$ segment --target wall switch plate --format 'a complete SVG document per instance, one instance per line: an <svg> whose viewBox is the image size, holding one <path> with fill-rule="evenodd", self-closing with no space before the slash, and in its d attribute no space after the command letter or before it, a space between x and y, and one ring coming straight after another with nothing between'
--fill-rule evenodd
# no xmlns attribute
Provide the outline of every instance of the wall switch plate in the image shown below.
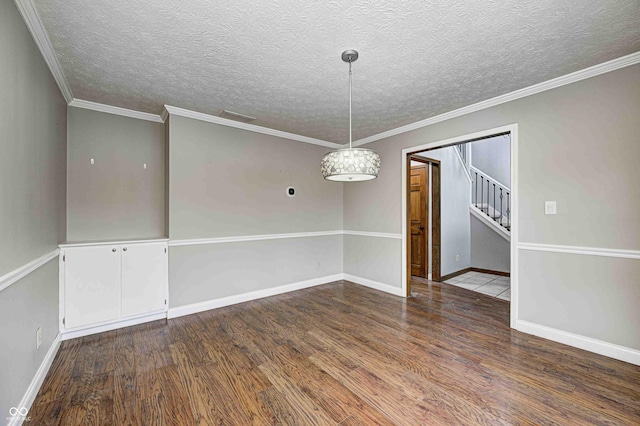
<svg viewBox="0 0 640 426"><path fill-rule="evenodd" d="M548 215L555 215L557 211L556 208L556 201L545 201L545 214Z"/></svg>
<svg viewBox="0 0 640 426"><path fill-rule="evenodd" d="M93 158L90 159L90 164L93 165L95 164L95 162Z"/></svg>
<svg viewBox="0 0 640 426"><path fill-rule="evenodd" d="M42 337L41 328L38 328L36 332L36 349L39 349L41 346L42 341Z"/></svg>
<svg viewBox="0 0 640 426"><path fill-rule="evenodd" d="M459 262L460 258L459 254L456 254L456 262Z"/></svg>

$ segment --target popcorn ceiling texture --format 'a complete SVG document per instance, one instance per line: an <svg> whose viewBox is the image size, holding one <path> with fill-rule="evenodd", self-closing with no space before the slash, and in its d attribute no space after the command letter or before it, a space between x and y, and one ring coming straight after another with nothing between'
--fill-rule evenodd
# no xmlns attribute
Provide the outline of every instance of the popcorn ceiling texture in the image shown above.
<svg viewBox="0 0 640 426"><path fill-rule="evenodd" d="M75 98L158 114L164 103L216 116L224 109L258 118L253 124L340 143L348 142L348 67L339 56L347 47L359 50L360 58L353 66L354 81L353 96L354 140L424 119L610 60L640 50L640 0L434 1L419 0L391 1L356 0L352 1L142 0L34 0Z"/></svg>

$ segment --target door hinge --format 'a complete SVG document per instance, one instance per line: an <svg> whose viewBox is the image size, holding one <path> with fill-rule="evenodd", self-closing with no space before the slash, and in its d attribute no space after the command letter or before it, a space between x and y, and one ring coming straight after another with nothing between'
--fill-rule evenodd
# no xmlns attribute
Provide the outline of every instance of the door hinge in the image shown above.
<svg viewBox="0 0 640 426"><path fill-rule="evenodd" d="M67 261L66 260L66 255L67 254L63 255L63 262Z"/></svg>
<svg viewBox="0 0 640 426"><path fill-rule="evenodd" d="M63 318L62 322L64 326L65 325L67 324L65 324L66 318Z"/></svg>
<svg viewBox="0 0 640 426"><path fill-rule="evenodd" d="M164 252L167 253L167 248L164 248Z"/></svg>
<svg viewBox="0 0 640 426"><path fill-rule="evenodd" d="M165 306L167 304L167 300L165 298L164 302Z"/></svg>

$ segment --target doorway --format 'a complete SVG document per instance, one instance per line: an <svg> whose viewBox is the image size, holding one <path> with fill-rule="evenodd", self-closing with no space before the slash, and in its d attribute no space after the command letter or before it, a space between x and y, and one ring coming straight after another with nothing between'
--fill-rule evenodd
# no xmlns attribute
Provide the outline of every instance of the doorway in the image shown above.
<svg viewBox="0 0 640 426"><path fill-rule="evenodd" d="M408 178L408 200L409 204L407 221L410 225L408 247L407 251L410 259L410 275L419 277L428 278L436 281L440 280L440 195L440 161L422 156L416 155L408 155L407 159L410 172ZM410 296L410 284L407 288L407 296Z"/></svg>
<svg viewBox="0 0 640 426"><path fill-rule="evenodd" d="M511 188L510 232L511 236L506 251L511 254L508 263L511 275L510 298L511 324L513 326L518 315L518 297L517 260L518 228L517 199L517 157L518 127L516 123L506 126L496 128L404 149L402 151L402 270L402 286L403 292L407 297L411 296L411 285L412 265L415 273L416 262L413 254L412 245L421 244L416 237L416 227L423 226L416 221L416 211L413 212L413 225L410 203L412 197L411 190L411 160L418 161L421 157L427 160L422 163L429 163L428 151L466 143L479 141L502 135L508 135L510 139L510 182L506 182ZM437 278L435 273L432 273L432 280L441 280L442 265L437 265L442 262L442 247L433 248L433 235L426 237L425 246L431 247L432 255L439 257L440 263L433 259L435 265L441 266ZM447 257L448 268L452 270L451 263L458 260L455 252ZM430 228L433 234L433 228L438 229L441 224L432 224ZM429 187L433 192L433 181ZM432 199L428 197L432 204L431 208L434 208ZM464 263L461 255L460 264ZM414 200L420 196L413 195ZM441 164L437 170L441 172ZM440 159L436 154L434 159ZM414 188L416 182L414 173ZM467 211L467 223L469 217ZM496 200L500 200L499 195Z"/></svg>

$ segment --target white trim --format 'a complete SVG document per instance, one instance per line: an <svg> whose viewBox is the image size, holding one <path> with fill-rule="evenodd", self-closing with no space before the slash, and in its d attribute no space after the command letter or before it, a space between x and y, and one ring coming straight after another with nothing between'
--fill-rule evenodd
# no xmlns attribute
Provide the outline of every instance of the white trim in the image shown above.
<svg viewBox="0 0 640 426"><path fill-rule="evenodd" d="M514 124L511 129L510 134L510 146L511 150L510 163L511 168L510 172L511 178L510 206L511 210L510 217L511 221L510 232L510 280L511 286L510 309L510 327L515 328L519 313L519 251L516 249L519 241L519 206L518 202L519 196L518 154L519 146L519 132L518 125Z"/></svg>
<svg viewBox="0 0 640 426"><path fill-rule="evenodd" d="M352 282L356 284L360 285L380 291L392 294L400 297L404 297L404 293L402 288L397 287L387 284L382 283L364 278L348 274L343 274L344 280Z"/></svg>
<svg viewBox="0 0 640 426"><path fill-rule="evenodd" d="M342 235L344 231L340 230L334 231L305 232L297 233L275 234L252 235L248 236L236 236L198 239L169 240L169 246L184 246L208 244L213 244L228 243L241 242L265 240L312 237L335 235Z"/></svg>
<svg viewBox="0 0 640 426"><path fill-rule="evenodd" d="M454 146L455 147L452 147L457 155L460 164L465 173L465 175L470 183L473 183L473 181L468 168L469 166L466 165L458 149Z"/></svg>
<svg viewBox="0 0 640 426"><path fill-rule="evenodd" d="M57 334L45 356L23 396L20 402L16 407L24 407L30 410L30 409L45 378L59 349L61 342L61 338L60 334ZM23 417L14 417L8 422L8 426L17 426L22 424Z"/></svg>
<svg viewBox="0 0 640 426"><path fill-rule="evenodd" d="M327 276L289 284L271 288L244 293L205 301L177 307L169 309L167 317L170 319L192 314L218 308L246 302L298 290L338 281L343 279L343 274L337 274L335 275Z"/></svg>
<svg viewBox="0 0 640 426"><path fill-rule="evenodd" d="M483 171L473 166L470 166L470 169L477 172L492 181L499 186L506 190L510 192L511 191L508 187L489 175Z"/></svg>
<svg viewBox="0 0 640 426"><path fill-rule="evenodd" d="M0 277L0 291L1 291L7 288L24 277L50 261L60 254L60 250L57 248L52 251L20 267Z"/></svg>
<svg viewBox="0 0 640 426"><path fill-rule="evenodd" d="M515 328L518 311L518 252L517 248L518 236L518 201L517 197L518 185L518 123L508 125L434 142L402 149L401 154L401 204L402 213L401 217L402 225L401 272L402 295L406 297L407 289L407 200L406 192L407 154L432 149L487 137L498 134L509 133L511 137L511 184L512 188L511 193L511 241L510 245L511 259L510 269L511 273L511 317L510 321L511 327Z"/></svg>
<svg viewBox="0 0 640 426"><path fill-rule="evenodd" d="M69 104L70 107L74 107L103 112L126 117L150 121L154 122L163 123L164 121L160 115L143 112L94 102L78 99L73 99Z"/></svg>
<svg viewBox="0 0 640 426"><path fill-rule="evenodd" d="M72 92L63 72L46 31L34 5L32 0L15 0L15 3L24 21L50 70L61 92L67 103L69 103L74 99Z"/></svg>
<svg viewBox="0 0 640 426"><path fill-rule="evenodd" d="M351 235L362 236L382 238L401 239L403 234L388 233L370 232L363 231L359 231L343 230L344 235Z"/></svg>
<svg viewBox="0 0 640 426"><path fill-rule="evenodd" d="M62 341L113 330L158 320L167 318L167 312L165 311L149 314L146 313L141 315L121 320L120 319L96 325L78 327L62 331Z"/></svg>
<svg viewBox="0 0 640 426"><path fill-rule="evenodd" d="M147 239L113 240L96 241L92 241L66 242L59 244L59 248L82 247L91 246L114 245L137 244L143 244L147 243L151 244L156 243L167 242L170 240L167 238L151 238Z"/></svg>
<svg viewBox="0 0 640 426"><path fill-rule="evenodd" d="M169 113L167 109L165 108L163 108L163 110L161 114L161 117L162 121L166 123L166 122L169 117Z"/></svg>
<svg viewBox="0 0 640 426"><path fill-rule="evenodd" d="M506 229L490 218L480 210L473 205L470 205L469 208L470 213L479 220L489 227L495 232L503 238L508 241L510 241L510 233Z"/></svg>
<svg viewBox="0 0 640 426"><path fill-rule="evenodd" d="M564 344L619 360L636 365L640 365L640 351L622 346L568 332L537 324L522 320L518 320L515 328L519 331Z"/></svg>
<svg viewBox="0 0 640 426"><path fill-rule="evenodd" d="M640 259L640 251L634 250L629 250L575 246L569 246L545 244L527 243L518 243L518 249L523 250L566 253L581 255L585 255L611 257L633 259Z"/></svg>
<svg viewBox="0 0 640 426"><path fill-rule="evenodd" d="M355 147L400 134L435 124L441 122L502 104L563 86L622 68L640 63L640 51L632 54L625 56L578 71L496 97L436 116L357 140L351 144Z"/></svg>
<svg viewBox="0 0 640 426"><path fill-rule="evenodd" d="M344 148L342 144L335 143L309 137L282 131L228 119L172 106L164 105L165 109L171 114L203 121L250 131L302 142L336 149L340 149Z"/></svg>

